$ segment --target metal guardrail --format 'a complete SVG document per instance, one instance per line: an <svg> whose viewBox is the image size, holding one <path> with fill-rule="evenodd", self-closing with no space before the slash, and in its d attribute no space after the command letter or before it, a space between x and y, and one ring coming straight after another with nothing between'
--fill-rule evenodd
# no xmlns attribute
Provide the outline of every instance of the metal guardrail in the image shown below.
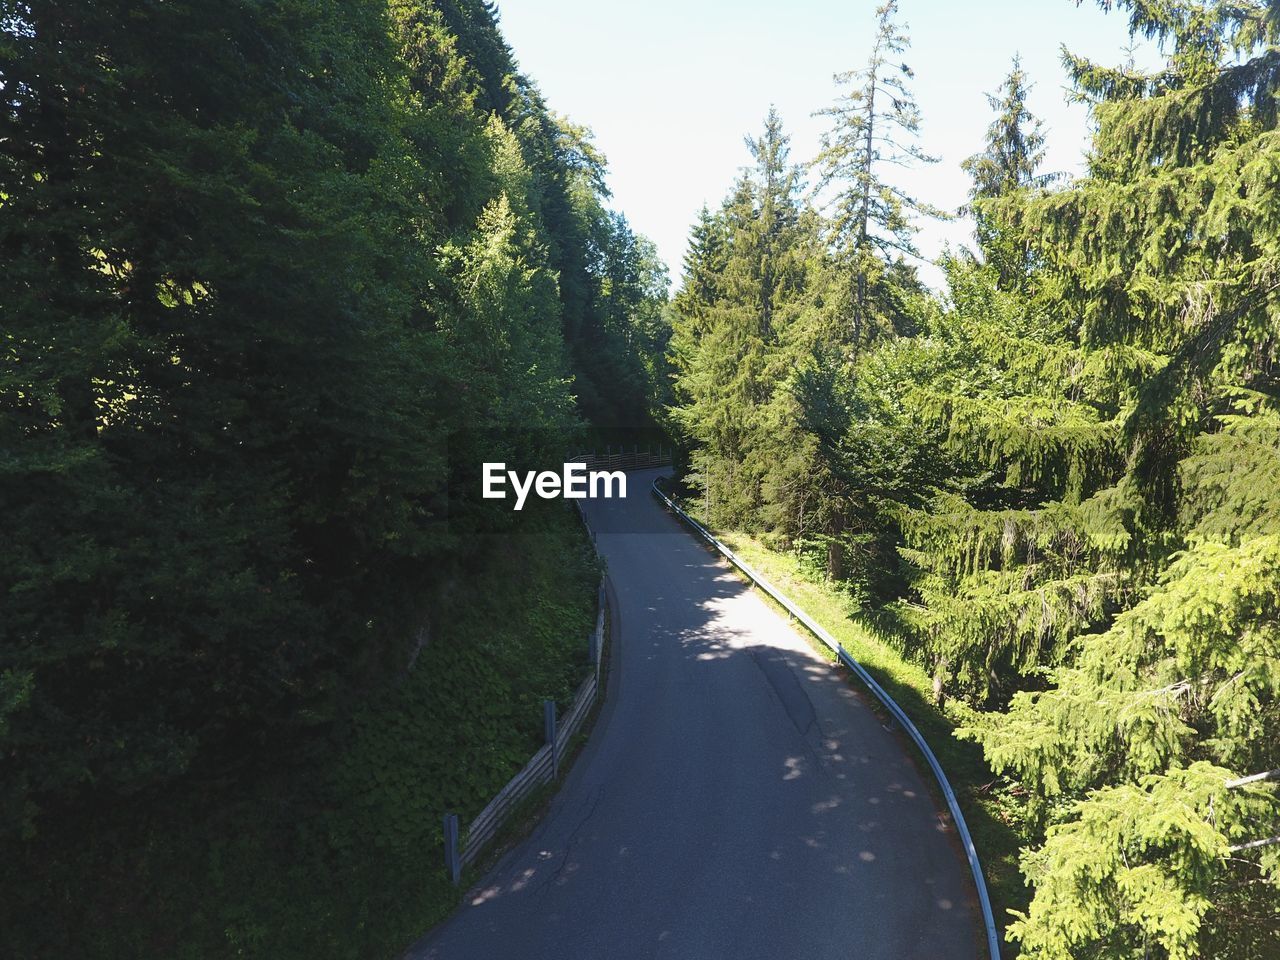
<svg viewBox="0 0 1280 960"><path fill-rule="evenodd" d="M761 589L799 621L815 636L834 651L838 657L866 686L908 734L928 763L941 789L963 845L977 891L991 960L1000 960L1000 939L995 923L985 879L972 838L954 792L937 758L918 729L902 709L861 664L852 658L829 632L718 539L705 527L662 492L655 480L651 491L671 510Z"/></svg>

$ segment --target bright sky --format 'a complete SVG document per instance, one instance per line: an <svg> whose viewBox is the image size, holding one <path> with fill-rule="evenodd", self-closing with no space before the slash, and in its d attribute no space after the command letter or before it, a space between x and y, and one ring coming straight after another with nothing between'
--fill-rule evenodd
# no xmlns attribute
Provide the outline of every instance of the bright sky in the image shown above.
<svg viewBox="0 0 1280 960"><path fill-rule="evenodd" d="M759 131L770 103L777 106L792 137L792 161L812 158L827 119L810 115L832 101L834 73L863 65L870 50L877 0L587 0L499 0L501 27L524 72L537 82L552 109L592 128L609 162L614 203L639 231L653 239L678 282L689 227L702 204L718 205L748 157L742 137ZM913 42L905 58L916 74L914 90L923 114L922 144L940 163L900 174L899 184L934 205L953 210L964 202L970 182L958 164L979 149L992 114L983 95L996 89L1018 52L1034 85L1030 107L1045 122L1049 145L1044 169L1078 173L1089 133L1086 108L1066 103L1066 75L1060 61L1060 46L1109 64L1120 63L1129 40L1125 15L1065 0L900 0L901 15ZM918 245L927 257L970 237L971 224L924 224ZM1150 46L1138 57L1140 65L1158 62ZM924 279L937 285L939 272L927 267Z"/></svg>

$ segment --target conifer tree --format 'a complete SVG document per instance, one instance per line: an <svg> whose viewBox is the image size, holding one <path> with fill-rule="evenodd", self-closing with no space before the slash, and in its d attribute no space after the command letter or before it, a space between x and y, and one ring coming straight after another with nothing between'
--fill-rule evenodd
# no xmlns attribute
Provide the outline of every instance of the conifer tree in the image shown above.
<svg viewBox="0 0 1280 960"><path fill-rule="evenodd" d="M909 392L910 420L921 430L939 430L949 467L937 474L944 488L927 509L903 511L904 556L914 568L913 590L916 601L901 608L934 660L936 696L941 697L949 686L981 703L1007 689L1020 673L1056 659L1072 638L1116 603L1126 590L1130 540L1125 524L1126 488L1112 489L1123 468L1119 440L1122 418L1134 404L1134 391L1124 380L1158 369L1159 359L1138 350L1115 350L1088 357L1073 341L1071 328L1053 309L1018 292L1000 290L995 268L956 258L946 264L951 305L926 325L924 339L912 345L920 372Z"/></svg>
<svg viewBox="0 0 1280 960"><path fill-rule="evenodd" d="M948 307L925 327L926 338L911 348L926 371L911 391L913 416L923 430L941 426L950 461L942 494L926 509L903 512L904 555L916 570L912 592L921 603L901 607L933 658L935 694L940 700L949 686L980 702L1017 682L1018 674L1055 659L1070 639L1117 603L1126 590L1130 540L1122 522L1127 489L1110 489L1123 471L1118 430L1135 401L1135 379L1159 368L1161 358L1144 350L1117 346L1090 356L1079 348L1077 319L1060 302L1059 286L1036 266L1016 227L997 220L990 204L1020 202L1041 193L1050 179L1035 174L1043 143L1036 122L1025 110L1026 82L1016 62L1000 96L987 97L997 116L989 128L987 150L967 161L985 266L964 255L944 262L951 292Z"/></svg>
<svg viewBox="0 0 1280 960"><path fill-rule="evenodd" d="M789 161L789 142L776 111L770 110L761 136L746 140L753 160L716 217L704 217L695 232L690 267L673 309L673 345L677 406L672 413L682 430L699 445L694 455L695 477L714 513L722 521L752 523L761 498L759 464L750 452L765 439L761 426L763 412L787 371L782 345L787 331L799 315L806 293L806 232L813 224L803 216L800 170Z"/></svg>
<svg viewBox="0 0 1280 960"><path fill-rule="evenodd" d="M898 0L889 0L876 10L877 31L866 66L836 75L835 81L842 90L834 104L818 113L832 119L812 166L818 172L815 191L833 188L828 229L830 243L850 285L847 308L850 319L849 340L856 348L880 333L875 324L894 319L878 316L872 304L890 266L904 257L919 258L914 242L916 216L942 216L941 212L909 194L886 177L884 167L936 162L917 143L922 117L908 85L915 73L902 58L909 46L909 38L898 18Z"/></svg>
<svg viewBox="0 0 1280 960"><path fill-rule="evenodd" d="M1025 281L1031 267L1027 245L1014 237L1002 235L997 226L983 208L984 201L1007 196L1015 191L1035 185L1043 185L1050 179L1038 175L1037 171L1043 159L1045 142L1041 123L1028 109L1027 102L1030 86L1019 58L1015 57L1010 71L996 94L987 94L987 101L996 116L988 128L984 150L963 162L962 167L973 180L970 196L970 209L975 218L978 244L987 262L995 266L1001 285L1007 288Z"/></svg>
<svg viewBox="0 0 1280 960"><path fill-rule="evenodd" d="M1027 957L1064 958L1082 955L1266 957L1280 947L1276 909L1280 859L1275 846L1245 847L1248 841L1274 836L1280 819L1274 790L1262 785L1229 786L1241 776L1280 766L1280 568L1277 564L1276 381L1277 254L1275 171L1280 170L1275 103L1280 74L1273 50L1278 37L1273 5L1208 2L1124 3L1135 31L1162 40L1170 53L1166 69L1150 75L1068 57L1079 91L1092 102L1098 125L1088 176L1064 192L994 207L1003 226L1035 238L1035 250L1083 321L1077 334L1085 363L1140 350L1158 358L1145 377L1108 372L1131 391L1110 459L1118 481L1091 497L1129 541L1125 592L1116 611L1098 611L1048 674L1049 689L1016 694L1007 713L984 719L971 728L995 768L1011 772L1030 792L1033 812L1048 823L1045 842L1023 858L1035 894L1030 910L1009 929Z"/></svg>

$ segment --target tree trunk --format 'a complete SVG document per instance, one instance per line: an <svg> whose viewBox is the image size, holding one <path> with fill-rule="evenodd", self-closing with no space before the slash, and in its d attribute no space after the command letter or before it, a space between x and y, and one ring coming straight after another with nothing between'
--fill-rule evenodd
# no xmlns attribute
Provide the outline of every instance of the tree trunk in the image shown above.
<svg viewBox="0 0 1280 960"><path fill-rule="evenodd" d="M834 581L838 581L844 578L844 553L842 544L834 537L828 540L827 557L827 568L829 578Z"/></svg>
<svg viewBox="0 0 1280 960"><path fill-rule="evenodd" d="M932 687L934 704L940 708L944 706L946 697L945 688L945 680L949 663L947 657L941 656L936 659Z"/></svg>

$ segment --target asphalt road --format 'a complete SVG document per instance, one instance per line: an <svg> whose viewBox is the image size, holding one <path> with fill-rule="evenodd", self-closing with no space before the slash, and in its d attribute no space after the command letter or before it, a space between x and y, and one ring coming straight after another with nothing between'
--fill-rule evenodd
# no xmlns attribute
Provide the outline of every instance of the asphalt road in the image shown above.
<svg viewBox="0 0 1280 960"><path fill-rule="evenodd" d="M864 701L788 624L664 511L647 490L657 471L629 474L627 500L588 501L588 516L614 585L615 616L609 696L586 747L540 825L468 893L461 909L408 952L413 960L719 960L977 958L979 925L971 882L949 820L933 801L903 741L884 728Z"/></svg>

